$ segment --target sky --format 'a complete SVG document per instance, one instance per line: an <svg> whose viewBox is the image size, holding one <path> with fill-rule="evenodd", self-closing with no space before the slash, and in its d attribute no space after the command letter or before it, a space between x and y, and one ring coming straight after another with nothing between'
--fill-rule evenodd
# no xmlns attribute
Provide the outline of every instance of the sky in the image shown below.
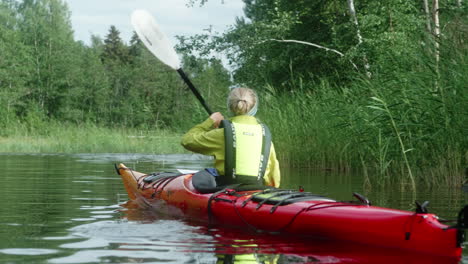
<svg viewBox="0 0 468 264"><path fill-rule="evenodd" d="M130 15L133 10L138 9L144 9L150 12L154 17L164 32L171 38L173 43L175 44L174 36L179 35L186 36L203 33L205 29L212 27L213 31L224 32L229 25L233 25L237 16L242 16L243 12L242 9L244 5L242 0L210 0L201 8L197 3L192 7L187 6L188 0L64 0L67 4L71 12L71 20L75 35L75 40L80 40L89 45L91 35L98 35L105 38L111 25L114 25L121 33L121 37L125 43L129 42L133 31L130 21Z"/></svg>

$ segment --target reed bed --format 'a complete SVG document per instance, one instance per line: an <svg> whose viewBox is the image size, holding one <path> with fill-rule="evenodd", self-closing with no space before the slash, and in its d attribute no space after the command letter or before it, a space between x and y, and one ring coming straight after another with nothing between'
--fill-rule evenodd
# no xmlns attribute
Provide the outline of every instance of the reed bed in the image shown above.
<svg viewBox="0 0 468 264"><path fill-rule="evenodd" d="M356 79L349 87L336 87L324 81L317 83L304 83L296 80L299 84L289 93L275 93L273 87L266 87L267 93L261 94L266 102L260 116L271 127L280 158L288 165L298 167L305 166L338 171L358 170L369 183L383 184L397 182L415 187L416 183L425 183L431 187L441 183L459 187L465 180L464 170L468 167L468 64L465 59L467 54L459 54L460 50L443 60L438 70L439 76L430 73L431 65L422 61L419 68L409 71L396 72L392 75L377 75L370 79L364 77Z"/></svg>

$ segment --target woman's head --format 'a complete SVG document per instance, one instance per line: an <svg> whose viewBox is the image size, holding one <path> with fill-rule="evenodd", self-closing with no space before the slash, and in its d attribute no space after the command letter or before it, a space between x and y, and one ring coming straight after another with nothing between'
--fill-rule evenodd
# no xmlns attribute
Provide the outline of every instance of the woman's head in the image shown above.
<svg viewBox="0 0 468 264"><path fill-rule="evenodd" d="M231 90L231 91L228 97L228 107L234 115L249 115L253 116L256 114L258 103L258 98L255 92L248 88L235 88Z"/></svg>

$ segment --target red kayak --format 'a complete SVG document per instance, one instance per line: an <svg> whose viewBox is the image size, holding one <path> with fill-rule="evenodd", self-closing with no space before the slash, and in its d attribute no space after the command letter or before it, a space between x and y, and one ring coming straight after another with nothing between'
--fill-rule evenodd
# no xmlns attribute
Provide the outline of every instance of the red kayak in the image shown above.
<svg viewBox="0 0 468 264"><path fill-rule="evenodd" d="M345 241L334 241L311 237L287 236L281 236L262 233L241 232L235 229L227 228L210 228L204 225L197 225L191 222L184 222L185 225L191 226L195 225L199 228L188 231L202 236L198 237L176 240L178 247L175 251L186 254L191 252L212 254L219 261L215 263L239 263L234 260L249 260L241 263L274 263L347 264L460 264L459 258L453 257L436 256L422 253L418 254L413 251L367 245ZM147 223L162 220L175 220L170 216L163 215L154 210L143 208L134 201L130 200L121 205L126 210L122 210L123 216L127 220ZM223 262L227 259L231 259L231 262ZM189 246L182 246L189 243ZM170 240L173 244L175 240ZM270 261L274 259L278 261Z"/></svg>
<svg viewBox="0 0 468 264"><path fill-rule="evenodd" d="M270 188L263 190L246 190L238 186L230 186L213 193L202 193L192 185L193 174L162 173L156 174L146 174L131 170L122 164L115 167L122 178L130 199L145 207L149 206L165 214L178 217L183 217L213 225L232 227L271 234L284 234L305 237L323 238L334 241L351 241L363 244L407 250L434 255L460 258L462 251L461 245L464 241L464 229L467 225L468 215L468 206L460 211L458 222L453 227L440 223L437 216L426 212L424 206L418 206L417 212L412 212L372 206L364 197L356 194L357 201L337 201L310 193Z"/></svg>

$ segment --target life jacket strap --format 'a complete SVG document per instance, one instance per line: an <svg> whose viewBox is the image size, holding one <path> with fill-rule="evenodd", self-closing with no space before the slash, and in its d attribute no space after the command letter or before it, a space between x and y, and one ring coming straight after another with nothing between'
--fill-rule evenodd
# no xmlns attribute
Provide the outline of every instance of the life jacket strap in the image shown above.
<svg viewBox="0 0 468 264"><path fill-rule="evenodd" d="M261 124L263 132L263 137L262 148L263 148L262 152L260 168L259 167L258 181L261 181L264 177L269 158L271 147L272 138L271 133L269 129L266 125L262 124Z"/></svg>
<svg viewBox="0 0 468 264"><path fill-rule="evenodd" d="M236 150L235 129L231 122L227 120L222 120L222 126L224 127L225 149L225 166L224 175L227 181L231 181L231 179L235 179L236 175L235 174L236 158L235 160L236 154Z"/></svg>

